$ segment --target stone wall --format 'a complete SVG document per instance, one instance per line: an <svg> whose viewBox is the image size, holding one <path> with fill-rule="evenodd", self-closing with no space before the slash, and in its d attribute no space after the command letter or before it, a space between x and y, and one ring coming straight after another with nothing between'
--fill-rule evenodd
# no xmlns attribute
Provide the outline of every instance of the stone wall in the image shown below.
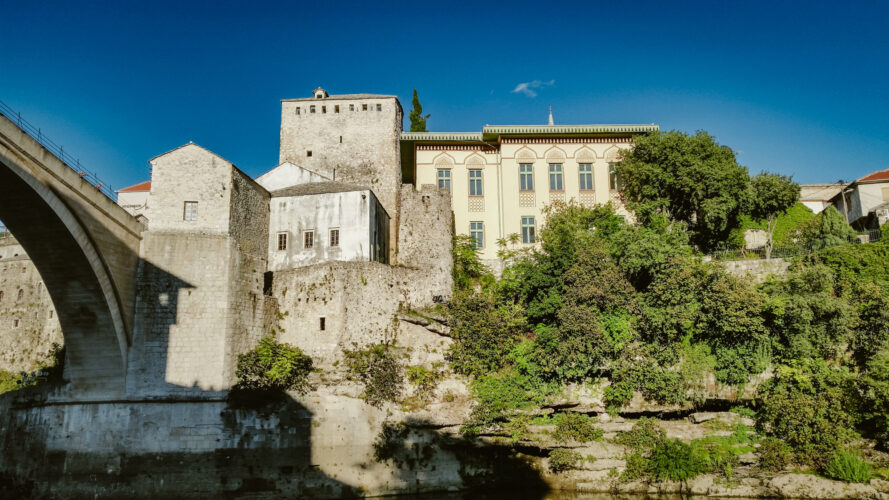
<svg viewBox="0 0 889 500"><path fill-rule="evenodd" d="M451 195L446 191L437 189L433 186L424 186L417 192L412 185L406 184L401 187L400 197L401 215L399 222L398 245L398 264L414 268L432 270L436 273L451 275L452 263L451 250L454 236L453 213L451 209Z"/></svg>
<svg viewBox="0 0 889 500"><path fill-rule="evenodd" d="M7 234L0 239L0 310L0 370L16 373L33 370L51 349L53 343L63 344L63 338L57 315L51 299L35 266L15 239ZM20 289L22 296L18 298Z"/></svg>
<svg viewBox="0 0 889 500"><path fill-rule="evenodd" d="M185 232L211 234L228 234L231 217L231 194L233 187L233 165L217 155L192 143L181 147L152 159L151 192L149 200L149 218L151 230L163 232ZM184 221L184 202L198 202L197 219L192 221Z"/></svg>
<svg viewBox="0 0 889 500"><path fill-rule="evenodd" d="M770 274L783 275L787 270L790 263L784 259L775 258L771 259L756 259L732 261L716 261L725 268L727 272L739 277L749 277L756 283L762 283Z"/></svg>
<svg viewBox="0 0 889 500"><path fill-rule="evenodd" d="M343 348L354 348L355 344L362 346L394 338L399 327L395 316L400 310L417 309L433 306L437 297L447 298L451 290L450 274L445 275L403 267L393 267L373 262L334 262L286 271L274 272L271 294L278 302L280 314L279 326L282 331L279 340L299 346L320 363L327 364L336 362L341 356ZM324 330L320 327L324 317Z"/></svg>
<svg viewBox="0 0 889 500"><path fill-rule="evenodd" d="M269 211L270 194L254 180L237 168L232 167L232 184L229 223L229 233L237 241L240 251L263 260L267 259L268 251Z"/></svg>

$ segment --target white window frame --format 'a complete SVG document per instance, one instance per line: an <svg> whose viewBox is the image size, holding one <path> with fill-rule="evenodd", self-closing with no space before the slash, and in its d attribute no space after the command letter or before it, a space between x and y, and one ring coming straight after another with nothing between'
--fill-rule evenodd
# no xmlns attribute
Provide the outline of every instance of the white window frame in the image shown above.
<svg viewBox="0 0 889 500"><path fill-rule="evenodd" d="M550 191L554 191L559 192L564 191L563 164L559 163L551 163L549 167Z"/></svg>
<svg viewBox="0 0 889 500"><path fill-rule="evenodd" d="M593 191L595 188L595 184L593 174L593 163L581 163L578 165L579 179L579 191ZM585 180L588 181L588 187L585 187Z"/></svg>
<svg viewBox="0 0 889 500"><path fill-rule="evenodd" d="M331 228L329 231L329 247L340 247L340 228ZM334 233L336 237L334 241Z"/></svg>
<svg viewBox="0 0 889 500"><path fill-rule="evenodd" d="M303 249L313 249L315 245L314 244L315 240L314 235L315 237L315 230L307 230L303 232Z"/></svg>
<svg viewBox="0 0 889 500"><path fill-rule="evenodd" d="M536 220L535 216L522 216L521 219L522 241L523 244L532 244L536 243Z"/></svg>
<svg viewBox="0 0 889 500"><path fill-rule="evenodd" d="M286 251L288 247L289 234L285 231L286 232L277 232L276 247L278 251ZM283 236L283 241L282 239Z"/></svg>
<svg viewBox="0 0 889 500"><path fill-rule="evenodd" d="M198 214L198 201L185 201L183 207L183 221L196 221Z"/></svg>
<svg viewBox="0 0 889 500"><path fill-rule="evenodd" d="M451 179L452 177L450 169L437 169L437 184L439 189L446 188L450 193L451 189ZM444 182L446 185L442 186Z"/></svg>
<svg viewBox="0 0 889 500"><path fill-rule="evenodd" d="M519 165L520 183L520 191L530 192L534 191L533 164L529 163L523 163Z"/></svg>
<svg viewBox="0 0 889 500"><path fill-rule="evenodd" d="M469 187L469 197L480 197L484 196L483 185L483 174L481 169L474 168L468 170Z"/></svg>
<svg viewBox="0 0 889 500"><path fill-rule="evenodd" d="M470 221L470 242L472 247L476 249L484 249L484 221ZM475 235L478 234L478 237Z"/></svg>

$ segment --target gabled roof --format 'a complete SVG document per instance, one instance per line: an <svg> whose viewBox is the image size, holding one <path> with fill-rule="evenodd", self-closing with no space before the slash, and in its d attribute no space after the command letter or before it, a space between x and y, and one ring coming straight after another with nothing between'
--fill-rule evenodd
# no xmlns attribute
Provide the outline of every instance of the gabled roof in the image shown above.
<svg viewBox="0 0 889 500"><path fill-rule="evenodd" d="M370 191L370 188L334 181L326 181L322 182L313 182L294 186L270 192L272 197L281 197L311 195L357 191Z"/></svg>
<svg viewBox="0 0 889 500"><path fill-rule="evenodd" d="M830 184L800 184L801 194L800 201L825 201L830 200L839 194L842 185L838 183L834 183Z"/></svg>
<svg viewBox="0 0 889 500"><path fill-rule="evenodd" d="M145 181L116 191L117 193L126 192L145 192L150 191L151 185L151 180Z"/></svg>
<svg viewBox="0 0 889 500"><path fill-rule="evenodd" d="M227 160L218 154L208 149L196 144L192 141L191 141L178 147L172 149L164 153L157 155L149 160L149 163L153 161L158 158L174 152L189 146L193 146L197 147L218 158L230 164L235 165L233 163Z"/></svg>
<svg viewBox="0 0 889 500"><path fill-rule="evenodd" d="M856 182L882 181L889 181L889 169L885 169L887 170L876 171L869 174L858 179Z"/></svg>

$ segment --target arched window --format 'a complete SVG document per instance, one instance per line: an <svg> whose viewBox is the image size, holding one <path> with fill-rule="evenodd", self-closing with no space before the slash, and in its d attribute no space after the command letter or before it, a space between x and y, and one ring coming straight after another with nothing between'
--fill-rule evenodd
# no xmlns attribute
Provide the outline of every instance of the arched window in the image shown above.
<svg viewBox="0 0 889 500"><path fill-rule="evenodd" d="M17 298L18 300L22 300L24 295L24 290L19 288Z"/></svg>

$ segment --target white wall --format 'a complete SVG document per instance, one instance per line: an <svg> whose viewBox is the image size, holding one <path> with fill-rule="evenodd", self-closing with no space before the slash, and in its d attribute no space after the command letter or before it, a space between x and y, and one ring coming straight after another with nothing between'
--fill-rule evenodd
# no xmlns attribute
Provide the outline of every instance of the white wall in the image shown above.
<svg viewBox="0 0 889 500"><path fill-rule="evenodd" d="M144 215L148 218L148 203L150 192L148 191L130 191L126 192L117 192L117 203L133 216Z"/></svg>
<svg viewBox="0 0 889 500"><path fill-rule="evenodd" d="M329 181L329 178L289 162L285 162L262 175L256 178L256 182L269 191L273 191L307 183L314 182Z"/></svg>
<svg viewBox="0 0 889 500"><path fill-rule="evenodd" d="M374 260L373 241L373 232L379 230L373 220L381 218L388 224L387 216L370 190L276 197L272 198L270 206L269 255L269 270L274 271L295 268L328 261L365 261ZM304 249L304 232L309 230L315 231L313 249ZM329 236L331 229L339 229L339 247L330 246ZM278 250L278 234L284 232L288 235L287 250Z"/></svg>

